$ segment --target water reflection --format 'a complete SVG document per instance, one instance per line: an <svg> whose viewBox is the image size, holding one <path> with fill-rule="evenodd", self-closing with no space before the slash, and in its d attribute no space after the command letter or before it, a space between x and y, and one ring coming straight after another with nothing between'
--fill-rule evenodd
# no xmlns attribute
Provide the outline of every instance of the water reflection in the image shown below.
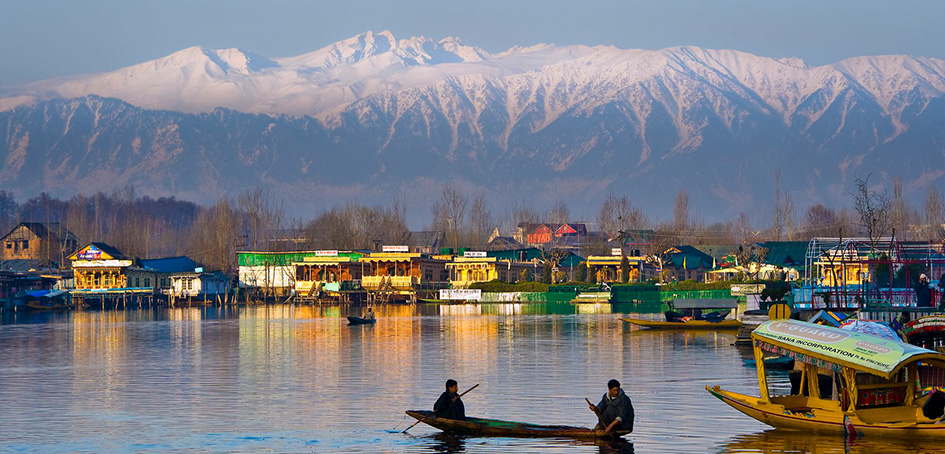
<svg viewBox="0 0 945 454"><path fill-rule="evenodd" d="M505 303L489 304L377 306L377 324L348 326L345 316L359 314L363 307L286 305L71 312L4 315L0 329L0 420L4 449L27 452L404 452L603 453L648 452L838 452L845 447L839 438L825 438L810 446L795 438L768 434L765 426L720 403L703 390L705 384L719 384L736 392L757 394L756 370L743 366L744 354L733 347L735 332L669 332L634 330L618 319L619 306ZM454 438L422 424L403 434L391 427L406 427L404 409L430 409L448 377L458 379L463 390L479 382L482 386L464 397L468 415L496 419L589 427L597 423L583 399L599 400L610 378L620 379L634 403L637 419L631 441L597 443L558 439ZM872 440L856 441L850 449L869 453L896 450ZM787 375L769 377L771 387L788 386ZM919 444L908 448L917 452L933 452L932 446Z"/></svg>
<svg viewBox="0 0 945 454"><path fill-rule="evenodd" d="M578 452L608 454L634 454L634 444L624 439L610 440L579 440L555 438L538 439L506 438L497 437L489 438L481 438L438 433L429 436L417 438L417 443L409 448L406 452L450 454L473 452L531 452L540 446L537 450L548 453L565 453Z"/></svg>
<svg viewBox="0 0 945 454"><path fill-rule="evenodd" d="M819 435L806 432L778 430L769 430L763 432L734 436L719 449L716 453L762 453L766 454L787 453L830 454L884 454L902 452L927 454L944 452L942 447L906 440L863 438L848 440L841 436Z"/></svg>

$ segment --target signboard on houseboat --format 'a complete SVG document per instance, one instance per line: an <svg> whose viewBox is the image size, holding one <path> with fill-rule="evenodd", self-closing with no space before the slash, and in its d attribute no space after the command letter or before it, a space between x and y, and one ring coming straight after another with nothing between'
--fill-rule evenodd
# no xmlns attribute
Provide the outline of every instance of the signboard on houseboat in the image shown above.
<svg viewBox="0 0 945 454"><path fill-rule="evenodd" d="M731 284L730 288L732 296L740 296L756 294L760 294L765 288L765 284Z"/></svg>
<svg viewBox="0 0 945 454"><path fill-rule="evenodd" d="M338 256L338 250L316 250L315 252L315 256L318 257L334 257Z"/></svg>
<svg viewBox="0 0 945 454"><path fill-rule="evenodd" d="M77 253L76 257L80 260L96 260L107 259L112 258L103 252L103 251L94 246L90 244Z"/></svg>
<svg viewBox="0 0 945 454"><path fill-rule="evenodd" d="M487 253L484 251L465 251L464 254L464 258L483 258L487 257Z"/></svg>
<svg viewBox="0 0 945 454"><path fill-rule="evenodd" d="M612 248L611 254L614 256L621 256L623 252L622 249L623 248Z"/></svg>
<svg viewBox="0 0 945 454"><path fill-rule="evenodd" d="M382 252L402 252L404 253L409 252L409 247L405 245L383 245L382 248Z"/></svg>
<svg viewBox="0 0 945 454"><path fill-rule="evenodd" d="M480 289L441 289L439 292L439 299L444 300L480 301L482 297Z"/></svg>

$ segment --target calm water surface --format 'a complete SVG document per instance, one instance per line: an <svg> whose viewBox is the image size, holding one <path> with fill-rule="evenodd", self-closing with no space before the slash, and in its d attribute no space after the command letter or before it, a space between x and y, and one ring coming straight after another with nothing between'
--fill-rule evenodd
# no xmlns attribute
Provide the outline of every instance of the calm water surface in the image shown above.
<svg viewBox="0 0 945 454"><path fill-rule="evenodd" d="M9 452L184 452L559 453L681 452L754 453L937 452L939 446L889 444L871 439L846 444L842 439L774 431L710 397L703 386L720 383L726 389L758 395L755 371L742 363L751 353L734 348L735 332L662 332L632 329L616 315L629 309L607 305L494 304L379 307L376 326L347 326L344 316L358 308L276 306L142 310L40 314L4 314L0 328L0 451ZM458 379L462 391L477 383L481 386L464 397L468 415L549 424L591 426L597 421L582 399L599 400L610 378L620 379L632 399L636 412L635 432L622 443L545 439L451 437L423 424L399 433L415 421L404 416L404 409L430 409L448 378ZM768 376L772 388L787 389L787 374Z"/></svg>

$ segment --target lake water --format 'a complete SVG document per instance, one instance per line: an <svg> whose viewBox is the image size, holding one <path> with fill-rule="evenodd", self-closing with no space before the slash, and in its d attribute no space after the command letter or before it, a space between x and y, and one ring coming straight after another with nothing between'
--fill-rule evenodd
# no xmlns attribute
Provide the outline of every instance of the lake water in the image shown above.
<svg viewBox="0 0 945 454"><path fill-rule="evenodd" d="M940 446L890 444L879 440L858 440L848 445L840 438L775 431L721 403L704 390L706 383L757 395L756 372L742 363L751 353L732 346L735 332L664 332L633 329L617 316L632 306L549 304L491 304L487 305L434 305L378 307L376 325L348 326L344 316L359 309L342 306L266 306L3 314L0 326L0 449L4 452L183 452L548 453L761 452L765 453L936 452ZM461 391L479 383L479 387L463 397L468 416L591 427L596 421L583 399L599 400L610 378L620 379L636 410L635 432L622 443L547 439L454 437L422 424L402 433L414 420L403 415L406 409L430 409L449 377L458 380ZM786 373L768 377L772 388L788 388Z"/></svg>

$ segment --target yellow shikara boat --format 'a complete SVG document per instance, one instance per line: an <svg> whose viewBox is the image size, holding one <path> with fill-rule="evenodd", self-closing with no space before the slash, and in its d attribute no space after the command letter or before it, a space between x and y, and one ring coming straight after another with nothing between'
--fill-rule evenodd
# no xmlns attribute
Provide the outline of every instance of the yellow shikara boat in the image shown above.
<svg viewBox="0 0 945 454"><path fill-rule="evenodd" d="M665 321L655 320L648 320L633 318L621 318L620 320L639 326L655 329L706 330L738 329L743 323L737 319L737 301L732 299L678 299L670 303L670 310L665 312ZM730 319L726 319L731 310L735 309L735 315Z"/></svg>
<svg viewBox="0 0 945 454"><path fill-rule="evenodd" d="M705 386L711 394L741 412L773 427L814 432L844 434L849 436L906 437L945 441L945 393L937 389L945 379L945 355L905 343L866 334L792 320L774 320L762 324L752 332L760 392L760 398L723 390L718 386ZM765 351L794 358L803 367L790 395L776 396L769 395L763 358Z"/></svg>

